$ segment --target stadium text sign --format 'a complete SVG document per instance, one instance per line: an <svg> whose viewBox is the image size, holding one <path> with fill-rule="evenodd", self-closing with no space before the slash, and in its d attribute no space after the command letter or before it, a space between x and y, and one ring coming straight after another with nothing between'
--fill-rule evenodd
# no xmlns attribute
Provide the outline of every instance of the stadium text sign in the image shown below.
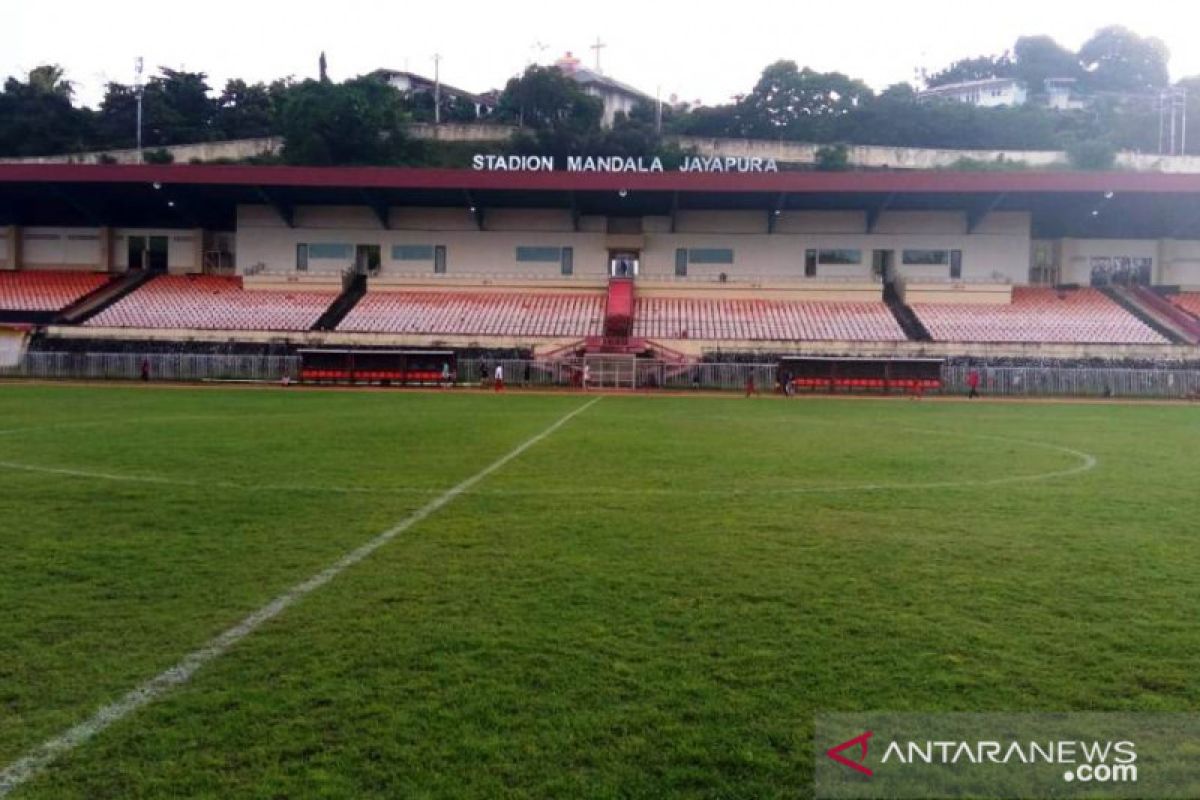
<svg viewBox="0 0 1200 800"><path fill-rule="evenodd" d="M664 166L660 157L584 156L568 156L566 160L566 172L647 173L664 173ZM682 159L677 171L688 172L742 173L755 172L779 172L775 159L755 157L719 157L687 156ZM547 172L556 170L556 159L552 156L526 155L501 155L475 154L472 160L473 169L481 171L508 171Z"/></svg>

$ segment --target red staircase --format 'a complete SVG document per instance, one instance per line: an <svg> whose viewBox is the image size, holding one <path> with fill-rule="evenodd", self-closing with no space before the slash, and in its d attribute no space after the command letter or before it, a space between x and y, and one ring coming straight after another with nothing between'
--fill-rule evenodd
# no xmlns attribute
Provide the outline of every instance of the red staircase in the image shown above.
<svg viewBox="0 0 1200 800"><path fill-rule="evenodd" d="M603 336L587 336L586 343L587 351L611 354L638 354L645 350L644 341L629 338L633 327L634 303L634 281L629 278L611 278L608 287L605 310Z"/></svg>
<svg viewBox="0 0 1200 800"><path fill-rule="evenodd" d="M613 278L609 281L605 315L604 332L605 338L628 337L632 330L634 307L634 284L632 279L626 278Z"/></svg>
<svg viewBox="0 0 1200 800"><path fill-rule="evenodd" d="M1189 344L1200 344L1200 323L1180 308L1150 288L1135 285L1131 290L1134 301L1145 311L1172 330L1180 339Z"/></svg>

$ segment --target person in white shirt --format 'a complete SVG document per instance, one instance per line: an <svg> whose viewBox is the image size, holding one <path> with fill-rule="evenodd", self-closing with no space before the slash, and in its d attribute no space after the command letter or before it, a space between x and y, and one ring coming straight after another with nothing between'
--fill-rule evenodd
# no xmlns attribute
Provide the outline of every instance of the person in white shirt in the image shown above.
<svg viewBox="0 0 1200 800"><path fill-rule="evenodd" d="M581 385L583 390L586 391L590 380L590 366L585 363L582 372Z"/></svg>
<svg viewBox="0 0 1200 800"><path fill-rule="evenodd" d="M504 387L503 371L503 367L501 364L497 364L494 373L494 390L497 392L502 391Z"/></svg>

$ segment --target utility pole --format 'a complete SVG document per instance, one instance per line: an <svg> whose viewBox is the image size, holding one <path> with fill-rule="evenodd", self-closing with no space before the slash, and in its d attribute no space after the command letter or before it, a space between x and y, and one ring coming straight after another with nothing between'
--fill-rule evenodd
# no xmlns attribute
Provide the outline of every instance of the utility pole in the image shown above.
<svg viewBox="0 0 1200 800"><path fill-rule="evenodd" d="M435 71L434 103L435 121L435 125L440 125L440 62L441 58L440 54L436 53L433 56Z"/></svg>
<svg viewBox="0 0 1200 800"><path fill-rule="evenodd" d="M656 87L656 134L661 135L662 131L663 107L661 95L661 85Z"/></svg>
<svg viewBox="0 0 1200 800"><path fill-rule="evenodd" d="M135 60L135 80L134 84L136 99L136 147L138 164L143 163L143 142L142 138L143 118L143 96L144 92L143 81L144 58L138 55Z"/></svg>

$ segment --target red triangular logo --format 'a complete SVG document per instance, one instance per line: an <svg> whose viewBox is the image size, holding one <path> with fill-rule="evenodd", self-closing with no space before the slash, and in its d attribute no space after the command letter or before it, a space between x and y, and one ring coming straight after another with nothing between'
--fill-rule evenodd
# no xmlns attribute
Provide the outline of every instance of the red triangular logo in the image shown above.
<svg viewBox="0 0 1200 800"><path fill-rule="evenodd" d="M826 755L836 762L868 776L873 776L873 771L864 765L868 754L868 743L873 734L871 730L835 746L826 751ZM856 747L861 748L861 757L856 761L844 756L842 752Z"/></svg>

